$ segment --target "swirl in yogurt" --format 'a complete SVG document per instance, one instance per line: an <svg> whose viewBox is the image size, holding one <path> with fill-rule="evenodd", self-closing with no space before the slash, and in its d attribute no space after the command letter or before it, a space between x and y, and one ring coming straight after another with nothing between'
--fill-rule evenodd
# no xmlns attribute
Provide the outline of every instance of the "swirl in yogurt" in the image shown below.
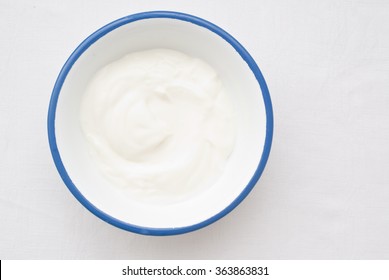
<svg viewBox="0 0 389 280"><path fill-rule="evenodd" d="M205 62L177 51L166 49L154 49L145 51L131 53L107 65L95 74L89 83L82 99L80 111L81 125L92 155L103 174L115 185L119 186L140 198L165 198L176 200L196 191L203 190L212 185L222 173L225 165L234 147L236 130L232 105L215 70Z"/></svg>

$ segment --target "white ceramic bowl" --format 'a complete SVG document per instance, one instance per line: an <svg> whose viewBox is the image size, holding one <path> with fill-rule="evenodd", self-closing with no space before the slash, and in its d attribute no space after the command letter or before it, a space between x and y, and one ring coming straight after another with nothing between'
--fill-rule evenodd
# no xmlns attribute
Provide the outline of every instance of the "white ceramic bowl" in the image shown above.
<svg viewBox="0 0 389 280"><path fill-rule="evenodd" d="M247 196L258 180L265 166L270 150L273 128L273 119L271 101L265 81L257 65L247 51L230 35L220 28L209 22L194 16L180 13L163 11L142 13L128 16L112 22L98 30L81 43L65 63L59 75L53 90L48 113L48 132L50 147L55 164L64 182L75 197L91 212L105 221L120 228L142 234L159 235L168 235L184 233L201 228L219 219L231 211ZM214 186L182 202L169 205L157 204L149 204L124 196L101 175L88 152L87 145L80 127L79 116L80 101L86 85L92 76L98 69L130 52L154 48L170 48L204 60L218 72L227 92L235 105L238 128L236 143L223 174Z"/></svg>

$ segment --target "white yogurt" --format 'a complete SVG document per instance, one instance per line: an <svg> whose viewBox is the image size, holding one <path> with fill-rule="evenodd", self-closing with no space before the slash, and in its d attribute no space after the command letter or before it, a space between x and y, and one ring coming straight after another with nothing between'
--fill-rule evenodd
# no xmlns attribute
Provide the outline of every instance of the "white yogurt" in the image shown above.
<svg viewBox="0 0 389 280"><path fill-rule="evenodd" d="M131 53L101 69L91 80L83 97L80 110L81 124L92 154L103 174L115 185L119 186L138 198L155 200L166 199L174 201L184 198L189 194L212 186L221 174L234 146L236 130L232 105L215 71L203 61L173 50L163 49L155 49L146 51Z"/></svg>

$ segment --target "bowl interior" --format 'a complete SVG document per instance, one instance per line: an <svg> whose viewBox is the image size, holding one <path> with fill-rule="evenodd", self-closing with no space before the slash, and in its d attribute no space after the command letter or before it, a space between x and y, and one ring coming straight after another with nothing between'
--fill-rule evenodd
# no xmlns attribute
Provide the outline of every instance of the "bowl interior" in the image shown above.
<svg viewBox="0 0 389 280"><path fill-rule="evenodd" d="M55 123L55 134L59 154L68 175L73 183L84 198L100 210L119 221L140 227L155 228L169 228L186 227L200 223L219 213L234 201L246 188L257 169L263 152L266 134L266 113L264 101L258 81L248 65L231 45L217 34L199 25L173 18L148 18L122 25L106 34L101 33L99 38L85 50L73 64L64 81L57 103ZM204 60L218 72L226 91L235 106L238 131L234 150L230 157L224 172L214 186L183 201L171 204L142 202L123 194L120 189L110 183L99 171L88 151L88 147L80 126L79 115L81 97L90 79L100 68L130 52L145 50L155 48L170 48Z"/></svg>

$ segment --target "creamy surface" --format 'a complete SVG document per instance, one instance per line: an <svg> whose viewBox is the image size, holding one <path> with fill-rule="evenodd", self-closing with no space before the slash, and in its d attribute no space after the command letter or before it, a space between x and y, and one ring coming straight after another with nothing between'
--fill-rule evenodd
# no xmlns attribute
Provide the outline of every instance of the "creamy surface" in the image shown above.
<svg viewBox="0 0 389 280"><path fill-rule="evenodd" d="M130 193L144 199L159 199L163 198L175 200L182 198L191 193L212 186L222 173L227 160L233 150L236 132L232 105L215 71L203 61L173 50L163 49L154 49L146 51L131 53L118 60L111 63L97 72L90 82L83 97L80 110L81 126L93 157L105 176L112 182Z"/></svg>

